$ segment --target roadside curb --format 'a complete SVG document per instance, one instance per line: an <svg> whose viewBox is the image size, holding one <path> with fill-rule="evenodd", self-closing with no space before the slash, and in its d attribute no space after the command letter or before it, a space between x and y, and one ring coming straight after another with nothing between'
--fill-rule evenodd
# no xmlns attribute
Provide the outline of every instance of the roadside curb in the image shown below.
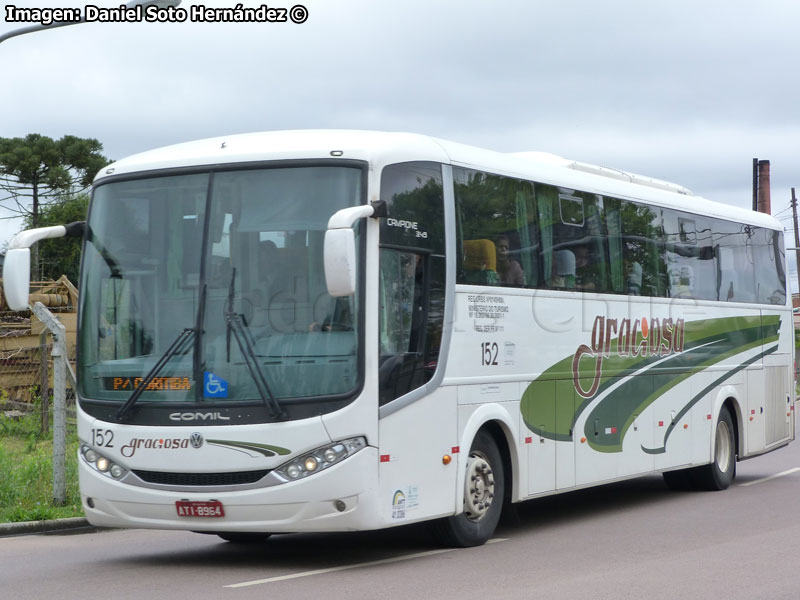
<svg viewBox="0 0 800 600"><path fill-rule="evenodd" d="M63 531L81 529L87 529L96 530L91 526L86 518L77 517L72 518L38 521L30 521L11 523L0 523L0 537L6 537L22 535Z"/></svg>

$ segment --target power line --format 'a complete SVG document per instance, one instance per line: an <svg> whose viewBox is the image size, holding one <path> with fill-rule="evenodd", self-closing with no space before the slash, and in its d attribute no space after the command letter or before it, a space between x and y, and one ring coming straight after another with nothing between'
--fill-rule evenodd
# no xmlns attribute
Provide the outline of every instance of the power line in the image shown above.
<svg viewBox="0 0 800 600"><path fill-rule="evenodd" d="M789 206L786 208L773 215L772 216L776 218L783 213L789 210L791 210L792 207L790 203L790 206Z"/></svg>

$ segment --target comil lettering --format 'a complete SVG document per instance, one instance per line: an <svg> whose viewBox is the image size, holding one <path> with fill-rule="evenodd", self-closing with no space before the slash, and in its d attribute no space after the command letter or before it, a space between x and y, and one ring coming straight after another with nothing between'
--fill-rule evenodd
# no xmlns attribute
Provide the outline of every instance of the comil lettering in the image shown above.
<svg viewBox="0 0 800 600"><path fill-rule="evenodd" d="M626 358L661 356L682 352L684 345L684 318L674 321L670 318L663 319L653 318L648 322L647 318L618 320L597 316L593 325L591 337L591 346L581 345L574 354L572 365L574 389L582 398L592 398L596 393L600 384L603 360L609 358L613 355ZM581 359L593 361L594 370L591 384L587 390L582 384L580 371Z"/></svg>
<svg viewBox="0 0 800 600"><path fill-rule="evenodd" d="M222 420L227 421L231 419L219 412L176 412L169 415L170 420L175 421L194 421L217 420Z"/></svg>

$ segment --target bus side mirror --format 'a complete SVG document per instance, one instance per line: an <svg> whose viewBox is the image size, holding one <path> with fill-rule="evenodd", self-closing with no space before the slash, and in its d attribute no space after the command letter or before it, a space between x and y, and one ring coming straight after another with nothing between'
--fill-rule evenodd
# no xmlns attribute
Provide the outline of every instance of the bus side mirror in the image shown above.
<svg viewBox="0 0 800 600"><path fill-rule="evenodd" d="M28 247L21 249L9 249L6 254L3 269L3 289L7 304L12 311L23 311L28 309L30 282L30 251Z"/></svg>
<svg viewBox="0 0 800 600"><path fill-rule="evenodd" d="M334 297L352 296L356 289L357 261L356 257L355 234L352 228L356 221L373 216L382 216L383 204L375 204L352 207L337 211L329 220L324 240L324 267L328 294Z"/></svg>
<svg viewBox="0 0 800 600"><path fill-rule="evenodd" d="M356 259L355 237L353 229L335 229L326 231L324 242L324 268L328 293L334 297L351 296L355 293L357 268Z"/></svg>
<svg viewBox="0 0 800 600"><path fill-rule="evenodd" d="M65 226L61 225L27 230L19 233L10 242L6 255L3 267L3 288L7 303L12 311L23 311L28 309L29 301L30 277L30 246L41 240L62 237L78 237L83 236L85 229L85 222L76 222Z"/></svg>

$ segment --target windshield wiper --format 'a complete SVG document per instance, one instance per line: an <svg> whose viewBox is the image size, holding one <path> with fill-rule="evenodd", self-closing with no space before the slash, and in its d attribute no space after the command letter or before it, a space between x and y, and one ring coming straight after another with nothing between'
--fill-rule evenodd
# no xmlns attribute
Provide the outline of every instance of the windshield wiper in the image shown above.
<svg viewBox="0 0 800 600"><path fill-rule="evenodd" d="M146 388L171 359L174 356L181 352L185 352L185 348L195 335L197 330L190 328L186 328L180 333L159 359L153 367L142 380L125 403L119 410L116 415L117 421L123 421L134 406Z"/></svg>
<svg viewBox="0 0 800 600"><path fill-rule="evenodd" d="M254 342L250 333L243 323L242 315L233 310L234 298L234 289L236 273L236 268L233 269L229 290L227 307L225 313L225 317L228 329L228 344L232 332L242 354L246 365L256 386L259 395L273 418L287 419L288 416L270 389L265 375L256 357ZM228 349L228 361L230 359Z"/></svg>
<svg viewBox="0 0 800 600"><path fill-rule="evenodd" d="M197 334L194 338L193 376L196 383L195 392L195 402L200 403L203 397L202 392L202 386L199 382L204 381L202 371L204 371L202 336ZM194 332L204 332L205 309L207 293L207 284L203 283L198 304L198 311L195 320Z"/></svg>
<svg viewBox="0 0 800 600"><path fill-rule="evenodd" d="M116 414L117 421L122 421L135 405L142 394L155 377L160 373L173 356L185 353L187 345L194 339L193 375L196 389L200 389L201 385L198 383L203 380L198 376L201 366L202 338L196 333L203 331L207 287L204 283L198 303L198 311L195 317L195 328L186 328L180 333L134 390L129 398Z"/></svg>

